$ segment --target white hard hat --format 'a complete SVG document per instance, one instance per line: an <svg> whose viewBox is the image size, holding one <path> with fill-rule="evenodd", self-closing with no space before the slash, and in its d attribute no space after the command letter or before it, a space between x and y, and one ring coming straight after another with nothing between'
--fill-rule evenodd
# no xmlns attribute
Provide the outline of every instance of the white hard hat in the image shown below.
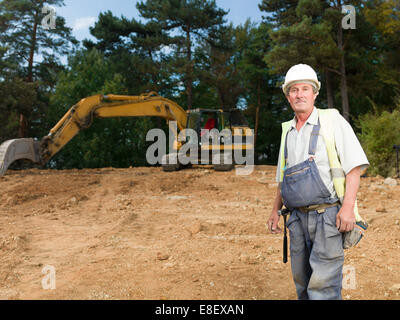
<svg viewBox="0 0 400 320"><path fill-rule="evenodd" d="M287 92L290 86L296 83L308 83L315 87L319 91L321 84L318 79L316 72L309 65L303 64L298 64L291 67L288 71L285 78L285 82L282 86L283 91L287 96Z"/></svg>

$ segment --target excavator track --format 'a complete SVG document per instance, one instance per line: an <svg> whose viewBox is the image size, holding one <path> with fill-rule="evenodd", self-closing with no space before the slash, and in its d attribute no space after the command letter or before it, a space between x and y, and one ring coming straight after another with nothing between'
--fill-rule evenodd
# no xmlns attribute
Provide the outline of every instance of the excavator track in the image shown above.
<svg viewBox="0 0 400 320"><path fill-rule="evenodd" d="M31 138L23 138L21 139L14 139L6 141L0 145L0 176L3 176L9 166L15 161L21 159L26 159L30 160L35 163L40 163L40 158L38 154L38 150L39 142L38 142Z"/></svg>

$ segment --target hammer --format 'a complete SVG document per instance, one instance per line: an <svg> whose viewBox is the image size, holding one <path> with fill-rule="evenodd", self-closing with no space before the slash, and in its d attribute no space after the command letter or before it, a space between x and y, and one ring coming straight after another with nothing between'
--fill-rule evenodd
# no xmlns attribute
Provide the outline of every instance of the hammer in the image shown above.
<svg viewBox="0 0 400 320"><path fill-rule="evenodd" d="M283 249L283 263L287 263L288 250L287 245L287 230L286 223L287 215L291 213L290 212L287 208L285 208L277 211L279 216L283 216L284 222L284 230Z"/></svg>

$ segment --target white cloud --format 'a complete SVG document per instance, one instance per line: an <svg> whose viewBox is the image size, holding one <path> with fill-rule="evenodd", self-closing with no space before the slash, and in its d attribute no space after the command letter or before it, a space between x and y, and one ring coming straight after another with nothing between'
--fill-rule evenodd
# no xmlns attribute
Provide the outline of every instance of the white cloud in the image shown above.
<svg viewBox="0 0 400 320"><path fill-rule="evenodd" d="M86 30L96 22L96 18L94 17L83 17L75 20L75 22L73 26L73 30L75 31Z"/></svg>

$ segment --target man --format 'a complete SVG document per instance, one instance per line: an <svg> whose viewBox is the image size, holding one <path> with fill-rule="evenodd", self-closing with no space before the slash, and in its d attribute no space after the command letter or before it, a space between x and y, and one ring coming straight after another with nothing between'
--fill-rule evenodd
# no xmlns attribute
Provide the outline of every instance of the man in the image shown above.
<svg viewBox="0 0 400 320"><path fill-rule="evenodd" d="M351 231L359 218L356 203L356 196L359 186L361 172L367 168L369 164L365 154L349 123L334 109L317 109L314 104L321 86L314 70L309 65L299 64L290 68L286 75L285 82L282 88L295 115L294 119L283 124L281 146L278 163L277 178L279 185L268 224L271 233L280 233L278 212L284 204L290 211L290 216L287 222L290 236L290 252L292 272L298 299L341 299L342 279L342 271L344 260L342 233Z"/></svg>

